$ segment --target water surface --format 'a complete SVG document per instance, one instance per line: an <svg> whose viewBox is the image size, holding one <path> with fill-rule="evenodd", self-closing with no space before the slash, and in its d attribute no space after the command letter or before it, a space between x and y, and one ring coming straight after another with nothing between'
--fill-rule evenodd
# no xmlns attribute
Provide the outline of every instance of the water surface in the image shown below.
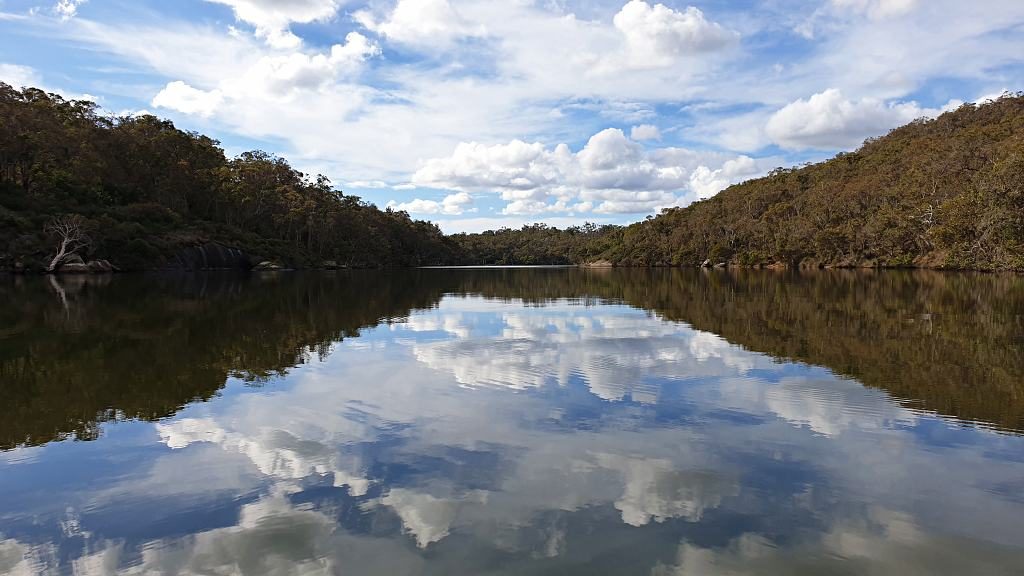
<svg viewBox="0 0 1024 576"><path fill-rule="evenodd" d="M1020 574L1024 559L1024 279L1011 276L922 273L797 273L667 270L513 269L310 274L130 276L107 278L0 278L0 574Z"/></svg>

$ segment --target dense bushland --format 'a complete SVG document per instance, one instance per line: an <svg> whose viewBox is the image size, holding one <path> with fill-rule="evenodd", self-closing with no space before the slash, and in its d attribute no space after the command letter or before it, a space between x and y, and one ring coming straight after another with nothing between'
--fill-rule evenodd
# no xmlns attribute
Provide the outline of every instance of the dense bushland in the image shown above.
<svg viewBox="0 0 1024 576"><path fill-rule="evenodd" d="M964 269L1024 269L1024 95L1019 94L982 105L966 105L932 120L922 119L866 142L860 149L817 164L773 171L769 176L733 186L714 197L683 208L668 209L655 218L625 228L602 257L621 265L698 265L707 260L745 265L761 264L959 268Z"/></svg>
<svg viewBox="0 0 1024 576"><path fill-rule="evenodd" d="M403 266L446 263L454 260L453 244L430 222L412 220L406 212L384 210L335 190L324 176L312 178L292 168L286 160L260 151L246 153L228 160L218 142L200 134L178 130L171 122L151 116L106 117L93 102L70 100L32 88L17 90L0 82L0 268L41 269L55 244L44 232L45 223L58 214L79 214L91 240L83 257L105 258L124 269L157 268L175 265L174 255L184 248L215 242L241 248L258 259L271 259L298 266L316 265L328 259L349 266Z"/></svg>
<svg viewBox="0 0 1024 576"><path fill-rule="evenodd" d="M966 105L932 120L921 119L825 162L784 170L731 187L712 198L626 227L586 225L563 230L543 225L445 237L433 223L411 219L405 211L384 210L334 189L326 178L303 175L279 157L255 150L229 160L216 141L152 116L106 117L92 102L69 100L31 88L16 90L0 82L0 269L44 269L55 250L55 240L45 225L58 215L77 214L90 240L83 256L108 259L123 270L182 266L181 251L213 242L243 250L256 261L266 259L304 268L332 262L342 266L365 267L453 264L577 264L599 262L624 266L696 266L705 263L743 265L910 267L1024 270L1024 95L1008 96L984 105Z"/></svg>

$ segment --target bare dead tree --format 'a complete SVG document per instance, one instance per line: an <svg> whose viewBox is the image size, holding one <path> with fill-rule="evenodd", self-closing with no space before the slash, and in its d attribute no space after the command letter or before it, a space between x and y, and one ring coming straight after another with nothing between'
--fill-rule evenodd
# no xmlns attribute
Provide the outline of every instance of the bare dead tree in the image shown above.
<svg viewBox="0 0 1024 576"><path fill-rule="evenodd" d="M66 258L89 245L92 241L84 232L84 221L80 215L67 215L53 218L44 228L44 232L54 236L59 240L57 251L47 269L50 273L55 271Z"/></svg>

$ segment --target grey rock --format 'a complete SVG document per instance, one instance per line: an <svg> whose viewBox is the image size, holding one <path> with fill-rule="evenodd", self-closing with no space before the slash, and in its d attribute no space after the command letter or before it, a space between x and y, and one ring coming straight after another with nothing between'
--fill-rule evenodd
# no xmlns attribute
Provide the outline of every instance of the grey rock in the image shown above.
<svg viewBox="0 0 1024 576"><path fill-rule="evenodd" d="M65 263L58 268L57 272L63 274L88 274L93 272L88 265L78 262L80 263Z"/></svg>
<svg viewBox="0 0 1024 576"><path fill-rule="evenodd" d="M94 260L87 263L86 265L90 272L95 273L111 273L115 270L108 260Z"/></svg>
<svg viewBox="0 0 1024 576"><path fill-rule="evenodd" d="M263 261L258 264L251 269L254 271L278 271L284 269L279 264L269 261Z"/></svg>

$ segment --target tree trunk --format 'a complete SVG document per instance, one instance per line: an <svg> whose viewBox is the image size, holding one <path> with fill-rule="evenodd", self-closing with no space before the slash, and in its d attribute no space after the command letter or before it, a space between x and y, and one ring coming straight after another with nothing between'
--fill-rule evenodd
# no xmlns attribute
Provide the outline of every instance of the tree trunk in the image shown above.
<svg viewBox="0 0 1024 576"><path fill-rule="evenodd" d="M54 272L64 258L68 255L67 248L67 240L62 240L59 248L57 252L47 269L48 272Z"/></svg>

